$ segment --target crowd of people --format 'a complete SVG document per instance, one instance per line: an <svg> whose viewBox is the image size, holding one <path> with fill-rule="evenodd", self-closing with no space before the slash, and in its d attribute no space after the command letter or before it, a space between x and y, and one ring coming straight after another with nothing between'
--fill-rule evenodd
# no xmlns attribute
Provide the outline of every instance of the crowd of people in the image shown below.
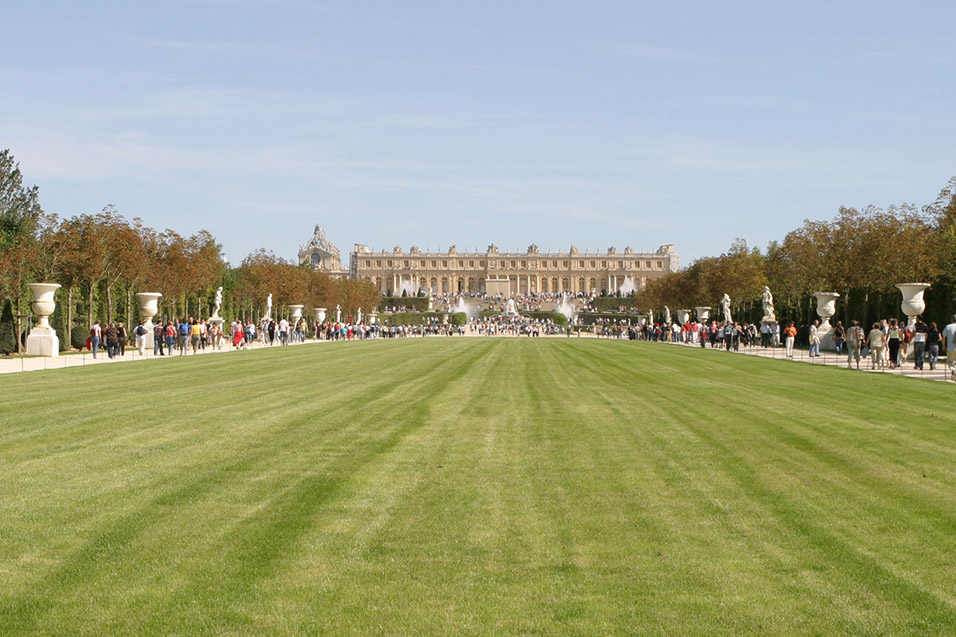
<svg viewBox="0 0 956 637"><path fill-rule="evenodd" d="M951 323L940 330L936 322L926 323L921 316L916 317L912 326L896 319L887 319L875 322L867 332L857 320L852 320L847 328L838 320L832 328L832 341L837 356L847 356L847 366L859 369L861 360L870 359L870 369L901 369L911 352L913 356L913 369L922 370L928 365L930 370L935 370L941 356L945 355L950 369L950 380L956 380L956 314ZM598 320L593 327L598 337L677 343L738 352L741 346L769 348L784 347L786 357L793 358L798 329L793 321L781 329L778 323L764 324L710 321L705 323L694 321L683 323L623 324ZM820 323L817 319L807 327L808 357L819 357L822 338Z"/></svg>
<svg viewBox="0 0 956 637"><path fill-rule="evenodd" d="M373 338L401 338L417 336L448 336L468 334L486 336L535 336L563 333L564 329L552 320L510 316L490 316L469 319L466 325L455 325L434 319L415 325L368 324L351 320L308 323L305 319L234 319L229 326L233 349L246 349L254 343L279 346L304 342L308 337L320 340L363 340ZM856 319L846 326L837 320L830 335L837 355L847 355L847 366L860 368L861 361L869 359L871 369L900 369L912 351L914 369L936 369L941 356L946 355L951 380L956 380L956 318L941 330L935 322L927 323L919 316L911 326L894 318L874 322L867 332ZM786 357L792 358L799 330L792 321L782 328L776 323L761 323L708 321L627 323L598 318L592 329L597 337L674 343L734 351L742 347L784 348ZM224 342L223 321L190 318L157 321L152 327L154 356L196 354L209 348L221 350ZM98 319L91 328L87 344L95 359L102 346L110 359L124 355L129 339L134 338L139 355L144 355L148 330L142 321L130 332L121 321L108 323L104 328ZM806 330L809 358L820 356L821 334L819 321L814 321Z"/></svg>

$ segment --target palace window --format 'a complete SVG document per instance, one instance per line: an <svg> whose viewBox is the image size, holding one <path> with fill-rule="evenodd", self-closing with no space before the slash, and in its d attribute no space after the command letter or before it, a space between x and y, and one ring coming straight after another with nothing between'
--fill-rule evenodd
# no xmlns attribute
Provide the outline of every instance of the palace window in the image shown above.
<svg viewBox="0 0 956 637"><path fill-rule="evenodd" d="M527 261L521 261L521 266L522 268L526 268L527 266Z"/></svg>
<svg viewBox="0 0 956 637"><path fill-rule="evenodd" d="M662 261L658 261L657 263L657 267L660 268L664 267L663 266Z"/></svg>
<svg viewBox="0 0 956 637"><path fill-rule="evenodd" d="M382 267L382 262L381 260L377 260L376 263L376 267Z"/></svg>
<svg viewBox="0 0 956 637"><path fill-rule="evenodd" d="M578 267L582 269L585 267L585 263L584 261L580 261Z"/></svg>
<svg viewBox="0 0 956 637"><path fill-rule="evenodd" d="M651 263L650 261L646 261L645 267L647 268L645 269L650 269L651 267Z"/></svg>
<svg viewBox="0 0 956 637"><path fill-rule="evenodd" d="M392 260L388 260L387 263L387 267L391 268L393 265L393 264Z"/></svg>
<svg viewBox="0 0 956 637"><path fill-rule="evenodd" d="M459 268L463 268L464 266L464 262L463 260L459 260L458 262L458 266Z"/></svg>
<svg viewBox="0 0 956 637"><path fill-rule="evenodd" d="M591 261L590 263L590 267L593 268L597 267L596 266L596 261Z"/></svg>
<svg viewBox="0 0 956 637"><path fill-rule="evenodd" d="M607 268L607 261L602 261L601 263L601 267L603 268Z"/></svg>
<svg viewBox="0 0 956 637"><path fill-rule="evenodd" d="M567 268L568 266L569 268L569 262L567 261L563 261L563 267ZM565 285L565 289L567 289L566 287Z"/></svg>
<svg viewBox="0 0 956 637"><path fill-rule="evenodd" d="M365 263L366 268L371 267L371 260L366 260Z"/></svg>
<svg viewBox="0 0 956 637"><path fill-rule="evenodd" d="M443 268L447 268L447 260L442 260L442 262L441 263Z"/></svg>
<svg viewBox="0 0 956 637"><path fill-rule="evenodd" d="M475 266L475 262L472 260L470 260L469 263L469 268L474 268Z"/></svg>

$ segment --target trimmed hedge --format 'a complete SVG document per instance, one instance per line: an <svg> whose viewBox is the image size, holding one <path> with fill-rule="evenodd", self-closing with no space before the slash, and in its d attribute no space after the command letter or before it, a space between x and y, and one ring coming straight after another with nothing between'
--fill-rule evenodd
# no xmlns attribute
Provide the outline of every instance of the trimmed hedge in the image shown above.
<svg viewBox="0 0 956 637"><path fill-rule="evenodd" d="M417 297L413 296L405 297L393 297L382 297L379 308L383 310L388 307L406 307L408 311L423 312L428 312L429 297Z"/></svg>
<svg viewBox="0 0 956 637"><path fill-rule="evenodd" d="M424 320L430 321L433 319L437 319L439 323L443 323L443 318L447 314L440 312L419 312L410 311L406 312L397 312L380 316L380 318L383 324L387 322L392 325L421 325Z"/></svg>
<svg viewBox="0 0 956 637"><path fill-rule="evenodd" d="M625 307L636 308L633 296L618 297L612 296L610 297L595 297L591 302L597 311L604 312L617 312L621 306Z"/></svg>
<svg viewBox="0 0 956 637"><path fill-rule="evenodd" d="M603 319L605 322L610 321L612 322L616 319L618 323L630 321L631 324L637 324L640 318L634 314L628 314L613 312L604 312L600 313L590 312L581 312L576 315L582 324L589 325L594 324L597 319Z"/></svg>

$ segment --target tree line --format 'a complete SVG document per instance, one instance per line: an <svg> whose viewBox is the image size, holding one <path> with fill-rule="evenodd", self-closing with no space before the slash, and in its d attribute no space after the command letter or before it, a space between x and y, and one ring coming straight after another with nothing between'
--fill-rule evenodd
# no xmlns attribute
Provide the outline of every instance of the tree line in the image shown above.
<svg viewBox="0 0 956 637"><path fill-rule="evenodd" d="M111 204L94 214L84 214L62 219L41 209L37 187L24 187L22 172L8 149L0 152L0 295L3 301L0 311L0 342L0 352L21 351L25 322L30 316L31 295L27 283L44 281L62 284L51 323L61 336L61 347L82 345L94 320L135 322L138 318L137 292L161 292L158 315L169 319L179 317L207 317L211 312L216 289L224 287L223 318L258 318L265 310L266 297L272 293L275 314L282 314L288 304L333 308L339 304L347 315L354 315L358 308L373 309L379 302L379 294L371 283L336 279L280 258L265 250L254 251L237 268L228 264L215 237L204 229L188 237L169 229L159 231L143 224L140 218L127 219Z"/></svg>
<svg viewBox="0 0 956 637"><path fill-rule="evenodd" d="M699 258L686 268L651 281L630 300L636 307L659 309L666 305L672 309L708 306L716 309L724 293L730 296L735 319L757 322L762 316L761 294L765 285L773 292L778 320L807 324L816 317L816 302L812 293L822 291L840 293L835 320L859 319L865 324L880 318L901 317L900 296L896 283L925 282L933 284L926 294L926 318L942 325L949 323L956 306L956 178L952 178L934 202L920 208L907 204L883 209L871 206L860 209L841 207L832 219L823 221L804 220L801 226L789 232L781 241L772 241L765 251L749 247L744 239L736 239L728 251L718 256Z"/></svg>

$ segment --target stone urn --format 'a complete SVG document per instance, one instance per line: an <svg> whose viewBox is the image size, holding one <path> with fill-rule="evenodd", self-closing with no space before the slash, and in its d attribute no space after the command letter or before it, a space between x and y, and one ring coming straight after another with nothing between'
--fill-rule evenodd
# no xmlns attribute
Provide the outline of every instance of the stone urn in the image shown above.
<svg viewBox="0 0 956 637"><path fill-rule="evenodd" d="M690 316L690 310L686 309L678 309L676 312L678 321L682 326L689 322Z"/></svg>
<svg viewBox="0 0 956 637"><path fill-rule="evenodd" d="M139 306L138 307L140 315L144 322L144 326L147 330L145 342L145 349L149 350L153 348L154 344L153 324L152 319L158 312L158 299L163 296L161 293L141 292L134 294L137 298Z"/></svg>
<svg viewBox="0 0 956 637"><path fill-rule="evenodd" d="M694 308L697 315L697 319L702 323L708 322L710 318L710 313L712 308L708 306L699 306Z"/></svg>
<svg viewBox="0 0 956 637"><path fill-rule="evenodd" d="M59 356L59 340L54 329L49 325L49 317L56 308L54 297L55 292L62 285L53 283L33 283L28 284L32 291L34 297L30 307L38 317L38 321L27 338L26 345L26 354L31 355L54 357Z"/></svg>
<svg viewBox="0 0 956 637"><path fill-rule="evenodd" d="M368 317L369 325L375 325L378 321L378 317L377 313L373 311L369 313Z"/></svg>
<svg viewBox="0 0 956 637"><path fill-rule="evenodd" d="M305 306L303 305L289 305L288 307L291 312L291 322L293 325L298 322L299 319L301 319L303 310Z"/></svg>
<svg viewBox="0 0 956 637"><path fill-rule="evenodd" d="M314 308L316 320L317 323L320 324L324 323L326 316L327 308L322 307Z"/></svg>
<svg viewBox="0 0 956 637"><path fill-rule="evenodd" d="M821 342L820 347L825 350L834 349L833 338L833 328L830 322L836 311L836 299L840 297L840 293L830 292L816 292L812 294L817 299L817 313L821 319L821 324L818 328L818 334Z"/></svg>
<svg viewBox="0 0 956 637"><path fill-rule="evenodd" d="M907 326L912 328L915 323L915 318L924 312L926 307L923 296L926 289L930 287L930 283L900 283L895 286L900 290L902 295L901 310L907 317Z"/></svg>

